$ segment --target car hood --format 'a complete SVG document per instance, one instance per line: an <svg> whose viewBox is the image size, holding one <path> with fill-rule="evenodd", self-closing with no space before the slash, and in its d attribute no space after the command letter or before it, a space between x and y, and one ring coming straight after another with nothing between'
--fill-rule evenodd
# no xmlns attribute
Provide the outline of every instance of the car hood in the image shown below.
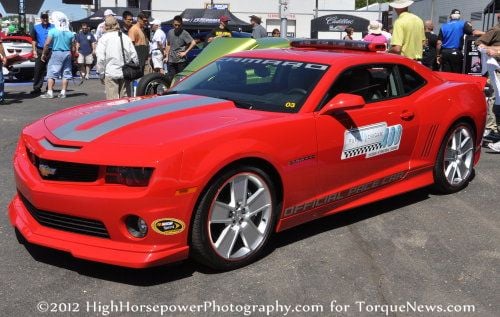
<svg viewBox="0 0 500 317"><path fill-rule="evenodd" d="M283 114L237 108L232 101L195 95L176 94L151 98L133 98L99 102L67 109L50 115L44 119L45 126L50 131L50 135L46 137L52 145L83 147L90 143L94 144L149 145L160 145L184 140L188 138L227 128L247 122L275 117Z"/></svg>

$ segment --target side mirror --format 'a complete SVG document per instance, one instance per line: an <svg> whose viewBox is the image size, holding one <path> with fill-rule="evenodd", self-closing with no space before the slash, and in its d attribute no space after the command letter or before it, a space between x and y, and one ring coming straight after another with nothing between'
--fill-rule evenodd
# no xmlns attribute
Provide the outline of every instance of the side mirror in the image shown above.
<svg viewBox="0 0 500 317"><path fill-rule="evenodd" d="M364 98L358 95L344 93L340 93L333 98L320 110L319 115L331 115L336 112L340 110L345 110L349 109L362 108L365 104Z"/></svg>

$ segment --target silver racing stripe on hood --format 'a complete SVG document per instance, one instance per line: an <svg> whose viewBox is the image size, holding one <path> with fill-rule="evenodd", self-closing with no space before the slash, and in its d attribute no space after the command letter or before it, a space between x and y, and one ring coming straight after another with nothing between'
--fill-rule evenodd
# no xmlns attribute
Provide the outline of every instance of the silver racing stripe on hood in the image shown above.
<svg viewBox="0 0 500 317"><path fill-rule="evenodd" d="M111 119L87 129L78 130L78 127L93 120L109 115L114 112L122 110L129 110L153 102L157 102L158 100L147 99L120 105L100 111L86 115L59 127L53 131L54 136L62 140L71 141L90 142L106 134L131 124L157 116L188 109L220 103L220 99L208 97L200 97L198 98L183 100L176 102L171 102L125 114L119 117ZM171 95L157 98L171 97L166 99L173 99L181 97L187 97L187 95Z"/></svg>

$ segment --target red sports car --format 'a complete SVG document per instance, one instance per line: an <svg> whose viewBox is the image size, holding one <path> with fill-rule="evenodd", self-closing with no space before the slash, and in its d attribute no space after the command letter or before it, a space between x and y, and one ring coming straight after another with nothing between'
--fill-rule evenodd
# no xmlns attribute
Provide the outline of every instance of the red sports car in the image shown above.
<svg viewBox="0 0 500 317"><path fill-rule="evenodd" d="M10 221L28 242L70 252L75 257L117 265L138 268L158 265L191 257L212 268L226 270L246 265L260 256L272 234L314 219L430 185L445 193L455 192L468 185L480 156L481 138L485 124L486 106L483 90L485 79L464 75L433 72L410 59L378 51L379 45L356 42L310 40L293 42L292 48L248 51L225 56L208 65L179 83L163 96L97 102L60 111L38 120L23 130L14 158L17 193L9 207Z"/></svg>

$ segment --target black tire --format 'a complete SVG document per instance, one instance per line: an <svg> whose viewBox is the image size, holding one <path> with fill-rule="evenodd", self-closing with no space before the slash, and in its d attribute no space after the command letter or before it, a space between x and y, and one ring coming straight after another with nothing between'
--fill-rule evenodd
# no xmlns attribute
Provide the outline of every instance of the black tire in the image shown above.
<svg viewBox="0 0 500 317"><path fill-rule="evenodd" d="M470 124L463 122L458 122L451 127L443 140L439 150L434 168L434 184L433 189L440 193L447 194L453 193L459 191L467 186L474 174L473 165L474 165L475 133ZM454 143L457 144L464 144L457 147Z"/></svg>
<svg viewBox="0 0 500 317"><path fill-rule="evenodd" d="M21 81L32 81L34 76L34 72L30 70L29 71L23 70L21 70L21 71L17 73L13 76L17 77L15 78Z"/></svg>
<svg viewBox="0 0 500 317"><path fill-rule="evenodd" d="M153 95L157 94L161 94L169 88L171 84L170 78L166 75L158 73L151 73L143 76L140 80L138 84L136 92L136 96Z"/></svg>
<svg viewBox="0 0 500 317"><path fill-rule="evenodd" d="M260 257L266 246L275 227L278 211L274 185L267 173L259 168L250 166L237 166L224 171L214 178L202 195L196 209L192 223L191 238L191 256L200 263L216 270L231 270L247 265ZM225 253L226 241L231 241L227 254L223 255ZM236 202L238 196L243 197L244 203L242 204ZM222 205L226 207L235 206L232 210L218 206ZM237 195L238 189L243 189L238 192L244 192L243 196ZM248 185L240 187L244 183ZM225 212L229 213L225 217Z"/></svg>

